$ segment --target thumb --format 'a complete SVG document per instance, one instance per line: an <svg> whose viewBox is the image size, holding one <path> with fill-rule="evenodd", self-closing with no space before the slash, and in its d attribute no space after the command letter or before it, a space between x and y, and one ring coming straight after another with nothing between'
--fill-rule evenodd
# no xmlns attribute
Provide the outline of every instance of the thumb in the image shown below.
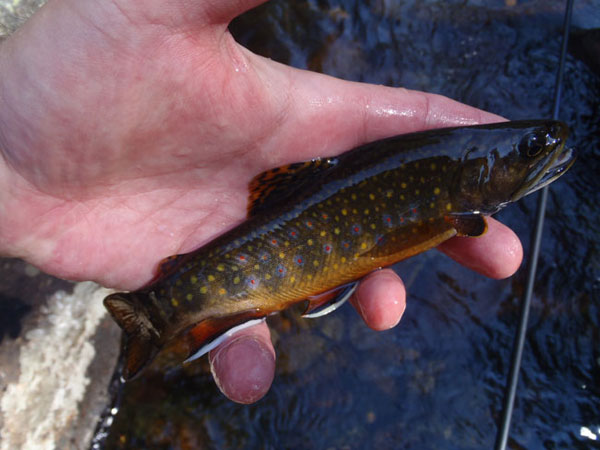
<svg viewBox="0 0 600 450"><path fill-rule="evenodd" d="M501 117L455 101L440 95L398 88L347 81L317 73L293 68L253 54L248 55L262 80L269 80L268 89L274 109L279 112L279 120L268 149L271 163L283 163L327 155L332 155L368 142L394 135L435 128L505 121Z"/></svg>

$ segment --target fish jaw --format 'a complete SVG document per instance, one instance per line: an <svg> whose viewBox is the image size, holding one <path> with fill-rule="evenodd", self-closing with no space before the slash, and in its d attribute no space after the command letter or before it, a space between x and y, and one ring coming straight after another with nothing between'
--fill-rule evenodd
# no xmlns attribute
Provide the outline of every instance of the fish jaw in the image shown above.
<svg viewBox="0 0 600 450"><path fill-rule="evenodd" d="M539 190L553 182L565 173L573 164L576 158L576 151L572 148L565 149L563 144L559 150L555 152L533 179L529 180L521 189L514 194L511 201L515 201L521 198Z"/></svg>

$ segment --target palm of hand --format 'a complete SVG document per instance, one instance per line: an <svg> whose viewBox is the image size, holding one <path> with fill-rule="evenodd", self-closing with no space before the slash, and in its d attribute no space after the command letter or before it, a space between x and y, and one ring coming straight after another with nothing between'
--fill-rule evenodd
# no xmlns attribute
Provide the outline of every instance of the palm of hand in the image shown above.
<svg viewBox="0 0 600 450"><path fill-rule="evenodd" d="M72 279L94 279L108 285L133 289L149 279L157 261L166 255L188 251L242 219L245 214L248 181L259 171L277 163L302 158L302 141L297 140L286 146L277 146L278 122L285 114L285 101L274 97L282 88L269 88L260 78L253 56L237 45L222 26L204 27L190 35L174 33L165 28L129 17L135 27L115 10L92 17L98 28L82 29L84 24L73 18L69 39L56 42L59 49L27 49L40 55L23 70L46 74L44 87L34 81L34 87L39 93L38 114L43 117L36 136L18 149L8 145L8 159L22 177L22 195L36 198L37 208L27 212L28 217L42 215L52 220L40 231L32 221L29 229L20 228L23 234L55 242L37 262L46 270ZM58 53L62 55L61 65L50 59ZM84 41L84 48L73 48L74 42ZM31 151L41 147L46 151Z"/></svg>
<svg viewBox="0 0 600 450"><path fill-rule="evenodd" d="M348 82L283 66L255 55L237 45L227 31L228 20L262 0L191 2L155 0L102 2L59 0L49 3L13 37L0 45L0 227L0 251L7 255L21 257L52 274L69 279L93 279L105 285L125 289L136 289L150 280L160 258L192 250L245 218L248 181L261 170L290 162L334 154L380 137L429 128L494 121L499 118L436 95ZM244 330L247 337L212 353L211 363L220 387L231 399L252 403L266 393L274 373L274 353L265 326ZM450 240L443 250L462 263L492 277L512 275L522 260L520 243L511 231L492 220L488 234L479 240ZM386 329L397 323L404 309L404 287L394 272L382 270L362 280L353 300L366 322L374 329Z"/></svg>
<svg viewBox="0 0 600 450"><path fill-rule="evenodd" d="M472 122L481 118L480 112L432 95L350 83L294 69L260 58L236 44L226 29L227 14L219 21L196 15L178 15L156 3L161 15L152 17L153 9L116 7L110 3L95 8L86 3L58 3L52 13L35 16L5 53L16 62L4 81L6 86L17 85L27 78L29 94L23 102L23 89L6 90L6 99L15 106L11 134L0 141L15 174L9 185L28 207L12 218L14 234L8 238L17 255L26 258L46 271L69 279L93 279L105 285L128 289L139 287L151 278L157 262L167 255L189 251L245 218L247 183L259 171L284 163L331 154L384 135L461 121ZM30 118L27 130L18 119Z"/></svg>

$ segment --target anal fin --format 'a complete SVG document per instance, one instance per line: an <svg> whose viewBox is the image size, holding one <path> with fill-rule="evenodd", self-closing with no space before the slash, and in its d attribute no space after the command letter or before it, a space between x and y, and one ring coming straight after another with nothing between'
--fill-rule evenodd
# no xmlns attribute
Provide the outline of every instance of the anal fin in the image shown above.
<svg viewBox="0 0 600 450"><path fill-rule="evenodd" d="M187 358L184 362L189 362L198 358L218 345L222 341L226 339L225 335L230 331L239 331L244 328L258 323L263 320L265 314L254 311L249 311L232 316L219 318L206 319L200 322L187 331L184 338L187 344ZM214 341L220 341L213 345ZM224 339L219 340L224 335Z"/></svg>

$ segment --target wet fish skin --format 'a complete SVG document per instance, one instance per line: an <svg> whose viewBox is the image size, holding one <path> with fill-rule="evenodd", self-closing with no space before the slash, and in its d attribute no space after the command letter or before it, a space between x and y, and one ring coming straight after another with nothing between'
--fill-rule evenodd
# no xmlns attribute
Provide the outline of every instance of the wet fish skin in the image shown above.
<svg viewBox="0 0 600 450"><path fill-rule="evenodd" d="M127 361L123 374L126 379L134 376L165 346L182 345L188 354L233 326L286 308L307 298L359 279L375 269L386 266L436 246L455 235L478 236L487 230L483 214L490 214L531 191L541 182L548 183L565 172L573 161L573 155L563 149L569 130L563 123L550 121L521 121L478 126L442 129L398 136L370 143L335 157L275 168L257 176L251 184L251 206L247 220L194 252L169 258L161 264L158 277L149 285L135 292L112 294L105 299L105 306L129 336Z"/></svg>

